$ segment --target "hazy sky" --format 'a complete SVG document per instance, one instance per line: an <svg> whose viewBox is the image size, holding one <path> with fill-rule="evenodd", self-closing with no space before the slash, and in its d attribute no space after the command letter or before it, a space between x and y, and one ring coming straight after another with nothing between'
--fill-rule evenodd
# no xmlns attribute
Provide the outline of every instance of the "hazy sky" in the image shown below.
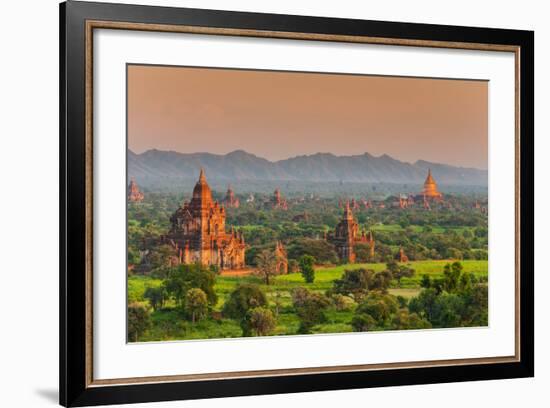
<svg viewBox="0 0 550 408"><path fill-rule="evenodd" d="M128 147L137 153L153 148L187 153L204 152L223 154L239 149L273 160L320 152L328 152L338 155L353 155L368 152L375 155L387 154L401 160L413 162L419 159L456 165L486 169L488 156L488 82L474 81L345 75L176 67L139 66L131 65L128 69Z"/></svg>

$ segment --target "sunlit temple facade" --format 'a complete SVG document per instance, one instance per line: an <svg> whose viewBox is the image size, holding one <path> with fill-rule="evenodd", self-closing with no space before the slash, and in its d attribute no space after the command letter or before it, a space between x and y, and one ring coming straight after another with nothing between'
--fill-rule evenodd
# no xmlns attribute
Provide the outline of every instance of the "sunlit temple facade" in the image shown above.
<svg viewBox="0 0 550 408"><path fill-rule="evenodd" d="M240 269L245 267L245 243L243 235L234 231L226 232L226 209L212 198L212 193L203 170L201 169L199 179L194 188L191 201L183 203L170 218L171 228L169 232L162 237L162 241L172 246L176 253L176 263L186 264L199 263L205 266L215 265L222 269Z"/></svg>

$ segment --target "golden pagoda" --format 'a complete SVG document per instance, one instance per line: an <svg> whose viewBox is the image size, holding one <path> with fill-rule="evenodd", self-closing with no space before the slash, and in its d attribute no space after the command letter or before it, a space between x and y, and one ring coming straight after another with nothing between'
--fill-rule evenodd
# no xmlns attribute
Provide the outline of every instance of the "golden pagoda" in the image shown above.
<svg viewBox="0 0 550 408"><path fill-rule="evenodd" d="M443 194L439 192L437 188L437 185L432 175L431 170L429 168L427 177L424 183L424 189L421 194L422 195L426 198L437 199L442 199Z"/></svg>

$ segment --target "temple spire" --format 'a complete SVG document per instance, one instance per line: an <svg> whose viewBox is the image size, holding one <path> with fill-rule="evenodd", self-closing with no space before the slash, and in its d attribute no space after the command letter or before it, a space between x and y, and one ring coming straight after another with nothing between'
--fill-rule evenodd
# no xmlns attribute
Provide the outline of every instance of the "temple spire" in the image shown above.
<svg viewBox="0 0 550 408"><path fill-rule="evenodd" d="M200 171L199 182L204 183L206 183L206 179L204 171L204 170L201 166Z"/></svg>
<svg viewBox="0 0 550 408"><path fill-rule="evenodd" d="M353 215L350 207L350 203L347 199L345 208L344 213L345 218L349 219L353 219Z"/></svg>

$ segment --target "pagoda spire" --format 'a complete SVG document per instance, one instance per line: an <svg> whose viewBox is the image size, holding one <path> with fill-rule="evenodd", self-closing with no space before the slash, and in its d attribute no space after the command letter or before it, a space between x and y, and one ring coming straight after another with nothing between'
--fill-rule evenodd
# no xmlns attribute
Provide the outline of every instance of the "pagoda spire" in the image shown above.
<svg viewBox="0 0 550 408"><path fill-rule="evenodd" d="M344 217L347 219L353 219L353 214L350 207L350 203L349 200L347 200L344 212Z"/></svg>
<svg viewBox="0 0 550 408"><path fill-rule="evenodd" d="M204 183L206 183L206 179L205 174L203 167L200 168L199 182Z"/></svg>

